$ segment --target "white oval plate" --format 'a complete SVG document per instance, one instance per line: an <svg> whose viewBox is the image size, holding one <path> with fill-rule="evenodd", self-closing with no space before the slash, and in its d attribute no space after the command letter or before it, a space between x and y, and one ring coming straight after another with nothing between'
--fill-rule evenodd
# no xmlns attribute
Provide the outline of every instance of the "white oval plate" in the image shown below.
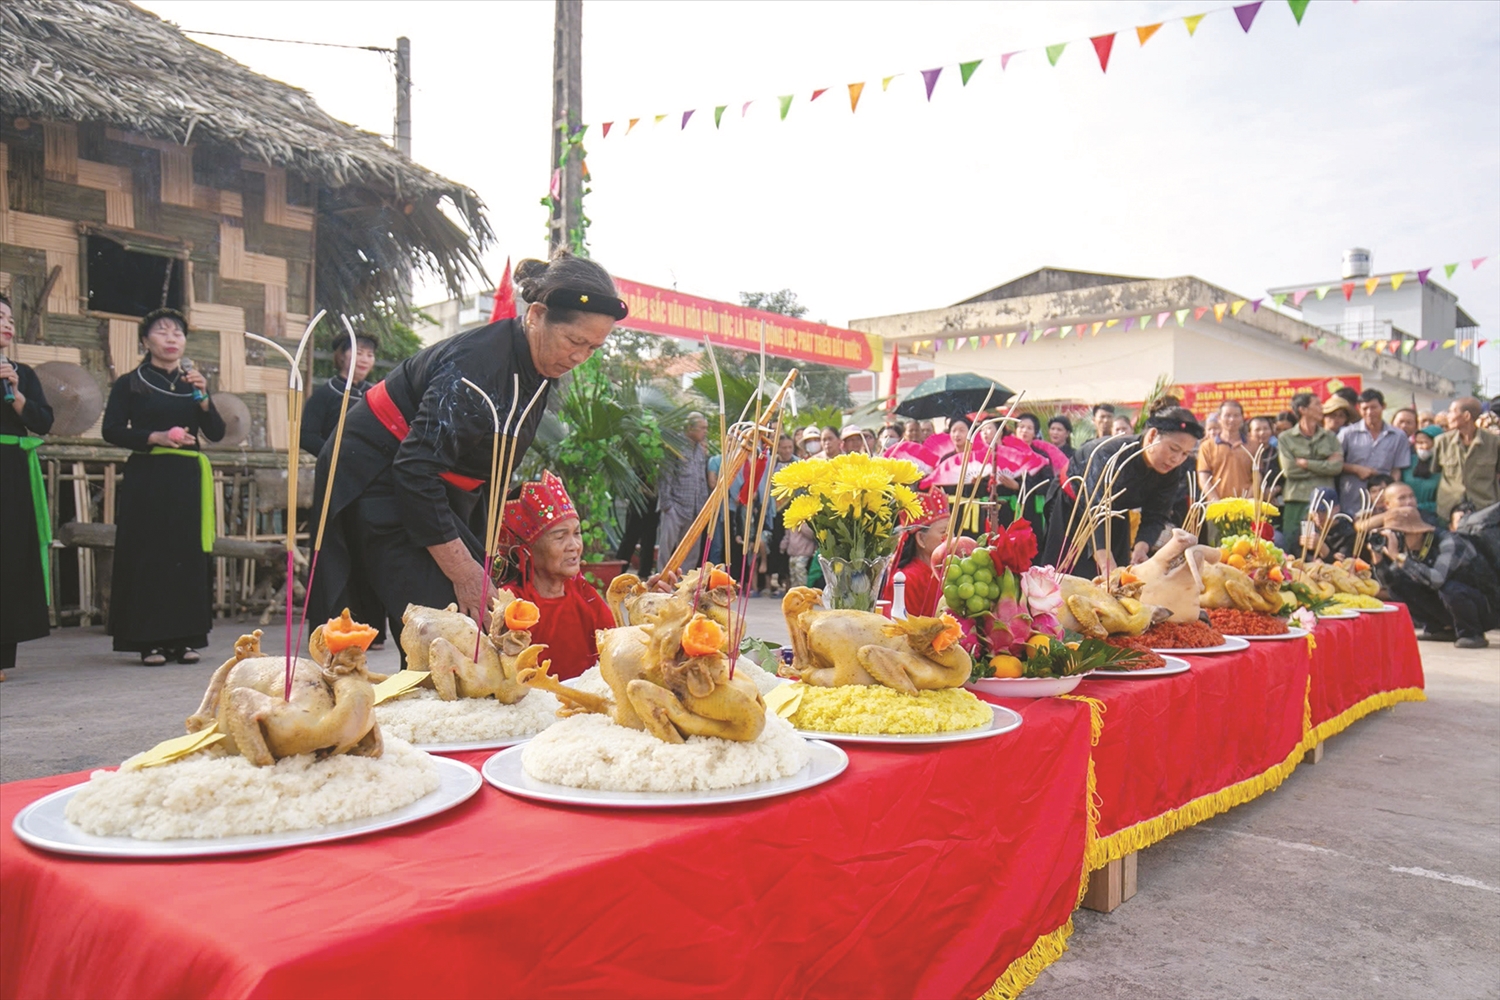
<svg viewBox="0 0 1500 1000"><path fill-rule="evenodd" d="M1160 654L1167 661L1165 666L1138 670L1128 670L1114 671L1103 669L1097 669L1090 672L1095 680L1118 679L1158 678L1182 673L1191 669L1191 664L1187 661L1175 656Z"/></svg>
<svg viewBox="0 0 1500 1000"><path fill-rule="evenodd" d="M1401 610L1400 606L1395 604L1385 603L1379 608L1353 608L1349 609L1359 613L1393 613Z"/></svg>
<svg viewBox="0 0 1500 1000"><path fill-rule="evenodd" d="M1286 633L1273 635L1244 635L1238 637L1250 641L1273 641L1303 638L1307 635L1307 631L1299 627L1289 626Z"/></svg>
<svg viewBox="0 0 1500 1000"><path fill-rule="evenodd" d="M1184 655L1198 655L1240 651L1249 648L1249 644L1243 637L1233 636L1226 636L1226 640L1223 644L1211 647L1178 649L1170 648L1153 648L1153 652L1163 655L1171 654Z"/></svg>
<svg viewBox="0 0 1500 1000"><path fill-rule="evenodd" d="M971 690L984 692L999 697L1038 698L1055 696L1068 693L1076 688L1085 675L1078 674L1057 678L987 678L966 683L965 687Z"/></svg>
<svg viewBox="0 0 1500 1000"><path fill-rule="evenodd" d="M844 771L848 763L847 755L839 748L823 741L809 740L808 744L811 755L810 762L794 775L725 789L677 792L619 791L578 788L536 780L525 773L521 759L522 747L511 747L488 758L482 768L483 779L502 791L520 797L568 805L623 809L645 809L704 806L753 801L775 797L811 788L831 780Z"/></svg>
<svg viewBox="0 0 1500 1000"><path fill-rule="evenodd" d="M406 825L446 811L473 796L483 786L478 771L465 763L435 756L441 779L441 787L405 807L377 816L298 831L199 839L142 840L118 836L104 837L87 834L63 816L68 802L86 782L59 790L23 808L12 824L17 837L31 846L58 853L105 858L144 859L169 859L262 852L349 838Z"/></svg>
<svg viewBox="0 0 1500 1000"><path fill-rule="evenodd" d="M955 743L991 737L1014 731L1022 726L1022 717L1012 710L1001 706L991 705L993 716L990 726L955 731L925 734L858 734L797 730L799 734L812 739L846 743L898 745L927 745Z"/></svg>
<svg viewBox="0 0 1500 1000"><path fill-rule="evenodd" d="M1358 611L1354 609L1350 609L1330 614L1320 613L1316 616L1320 619L1337 620L1346 620L1358 617Z"/></svg>
<svg viewBox="0 0 1500 1000"><path fill-rule="evenodd" d="M502 749L526 743L540 733L536 733L525 736L500 738L492 740L467 743L433 744L413 744L414 748L431 754L439 754Z"/></svg>

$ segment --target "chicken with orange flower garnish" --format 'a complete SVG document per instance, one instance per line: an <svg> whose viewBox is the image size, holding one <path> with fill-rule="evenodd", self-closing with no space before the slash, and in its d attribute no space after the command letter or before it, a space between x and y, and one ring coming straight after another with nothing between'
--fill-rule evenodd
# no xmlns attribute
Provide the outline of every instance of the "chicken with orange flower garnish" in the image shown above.
<svg viewBox="0 0 1500 1000"><path fill-rule="evenodd" d="M542 667L520 672L520 682L551 692L564 704L563 714L588 713L606 714L621 726L645 730L665 742L680 743L688 736L713 736L740 742L754 741L764 728L766 707L754 682L744 671L731 676L730 661L723 651L725 636L722 625L693 610L687 598L675 595L659 606L649 624L600 631L597 635L601 675L610 688L614 698L598 696L563 685Z"/></svg>
<svg viewBox="0 0 1500 1000"><path fill-rule="evenodd" d="M973 661L957 643L961 631L956 621L947 615L938 618L916 617L896 621L868 612L849 610L828 610L819 606L821 592L808 588L793 588L782 602L794 652L790 670L808 684L824 687L879 684L913 695L919 691L961 687L969 679Z"/></svg>

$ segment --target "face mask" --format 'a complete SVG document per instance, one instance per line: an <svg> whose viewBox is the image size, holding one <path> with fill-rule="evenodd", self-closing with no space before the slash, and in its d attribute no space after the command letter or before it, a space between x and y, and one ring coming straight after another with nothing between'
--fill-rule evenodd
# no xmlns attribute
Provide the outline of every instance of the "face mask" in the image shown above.
<svg viewBox="0 0 1500 1000"><path fill-rule="evenodd" d="M1423 461L1429 460L1432 454L1432 449L1416 448L1415 452L1418 458Z"/></svg>
<svg viewBox="0 0 1500 1000"><path fill-rule="evenodd" d="M821 442L813 439L805 444L805 449L808 455L812 455L820 453L822 449Z"/></svg>

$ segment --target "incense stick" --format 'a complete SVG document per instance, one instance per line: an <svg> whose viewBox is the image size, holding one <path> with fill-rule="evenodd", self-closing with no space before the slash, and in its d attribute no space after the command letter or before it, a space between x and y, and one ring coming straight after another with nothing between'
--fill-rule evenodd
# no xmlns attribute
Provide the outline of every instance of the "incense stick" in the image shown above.
<svg viewBox="0 0 1500 1000"><path fill-rule="evenodd" d="M491 411L493 432L489 482L491 487L486 503L485 558L478 617L476 621L476 640L472 661L478 663L482 637L485 630L483 618L488 597L488 586L492 563L495 532L494 517L495 508L494 497L502 437L502 429L497 409L487 392L466 377L461 377L460 381L475 391ZM512 405L507 418L507 428L515 410L519 385L519 375L513 375Z"/></svg>

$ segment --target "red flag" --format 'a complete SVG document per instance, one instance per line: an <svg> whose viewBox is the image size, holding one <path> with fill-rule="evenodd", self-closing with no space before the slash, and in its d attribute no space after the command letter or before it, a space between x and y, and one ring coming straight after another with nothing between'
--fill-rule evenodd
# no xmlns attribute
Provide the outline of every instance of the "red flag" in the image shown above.
<svg viewBox="0 0 1500 1000"><path fill-rule="evenodd" d="M490 319L491 323L504 319L516 317L516 304L511 275L511 262L508 256L503 275L494 295L494 305Z"/></svg>
<svg viewBox="0 0 1500 1000"><path fill-rule="evenodd" d="M1091 40L1100 64L1102 72L1107 72L1107 68L1110 57L1115 34L1111 33L1107 35L1095 36Z"/></svg>
<svg viewBox="0 0 1500 1000"><path fill-rule="evenodd" d="M899 345L894 348L893 353L889 392L890 396L886 408L893 411L897 404L896 400L900 375L899 362Z"/></svg>

